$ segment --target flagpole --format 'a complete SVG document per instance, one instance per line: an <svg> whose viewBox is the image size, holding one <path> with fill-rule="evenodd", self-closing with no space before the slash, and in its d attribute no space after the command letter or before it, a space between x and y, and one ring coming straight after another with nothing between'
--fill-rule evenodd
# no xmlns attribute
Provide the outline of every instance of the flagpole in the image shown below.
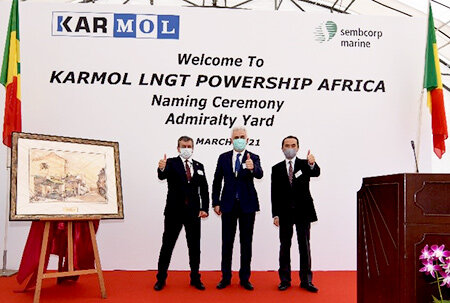
<svg viewBox="0 0 450 303"><path fill-rule="evenodd" d="M5 222L3 260L3 265L0 275L1 277L13 275L16 271L6 270L7 260L7 239L9 219L10 191L11 151L11 133L15 131L21 131L20 91L20 67L19 44L20 35L19 34L19 4L18 0L12 0L10 15L3 59L0 75L0 83L6 88L5 103L5 111L3 125L3 144L7 146L6 171L7 169L6 188L5 211Z"/></svg>
<svg viewBox="0 0 450 303"><path fill-rule="evenodd" d="M419 104L418 109L418 124L416 136L416 143L417 141L416 148L416 157L418 162L420 162L421 141L422 125L423 105L424 96L426 96L426 94L424 94L425 89L422 89L422 92L421 92L418 104ZM418 167L419 167L418 163L417 166Z"/></svg>
<svg viewBox="0 0 450 303"><path fill-rule="evenodd" d="M6 169L7 173L6 182L6 197L5 202L6 200L5 207L5 226L4 239L3 262L2 271L1 269L0 277L8 277L13 275L18 272L16 271L18 270L8 270L7 267L7 242L9 215L8 217L9 212L10 198L10 181L11 159L11 148L7 147L7 156Z"/></svg>

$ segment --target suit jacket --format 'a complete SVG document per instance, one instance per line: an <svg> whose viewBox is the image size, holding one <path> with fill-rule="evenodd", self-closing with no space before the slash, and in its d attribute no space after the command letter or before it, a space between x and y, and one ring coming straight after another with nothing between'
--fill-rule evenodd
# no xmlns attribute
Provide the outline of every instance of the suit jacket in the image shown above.
<svg viewBox="0 0 450 303"><path fill-rule="evenodd" d="M220 155L218 160L213 182L212 195L213 206L220 206L221 212L231 212L236 198L236 192L238 195L241 208L244 213L249 213L259 211L259 203L257 193L254 184L254 178L261 179L263 176L263 171L260 164L259 156L246 150L242 157L242 163L245 163L248 153L254 164L253 172L247 169L240 169L237 177L233 171L234 165L232 162L233 150L231 150ZM222 187L222 180L223 182L223 190Z"/></svg>
<svg viewBox="0 0 450 303"><path fill-rule="evenodd" d="M317 217L309 187L310 179L312 177L316 177L320 175L320 168L316 163L312 170L311 168L306 160L300 159L296 157L294 167L294 175L292 185L289 183L289 179L285 161L280 162L272 167L271 182L271 193L272 213L273 217L278 216L280 217L290 212L294 212L295 216L305 222L312 222L317 221Z"/></svg>
<svg viewBox="0 0 450 303"><path fill-rule="evenodd" d="M185 164L180 157L176 157L167 159L166 166L164 170L157 169L159 179L162 180L167 179L168 189L164 215L179 213L185 211L186 207L186 198L188 202L187 208L197 217L200 210L208 212L209 207L209 192L203 164L197 161L193 160L193 172L191 172L191 181L188 182L185 168Z"/></svg>

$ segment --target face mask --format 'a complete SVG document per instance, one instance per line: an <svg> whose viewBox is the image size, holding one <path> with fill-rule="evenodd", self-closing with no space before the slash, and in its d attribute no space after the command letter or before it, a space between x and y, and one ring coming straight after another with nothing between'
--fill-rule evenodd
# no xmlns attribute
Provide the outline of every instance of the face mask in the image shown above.
<svg viewBox="0 0 450 303"><path fill-rule="evenodd" d="M193 150L192 148L180 148L180 156L185 159L188 159L192 156Z"/></svg>
<svg viewBox="0 0 450 303"><path fill-rule="evenodd" d="M233 142L233 146L236 151L240 152L244 150L246 146L246 139L238 138L240 139L234 139Z"/></svg>
<svg viewBox="0 0 450 303"><path fill-rule="evenodd" d="M287 159L291 159L295 157L297 152L296 149L292 148L287 148L289 149L284 149L283 152Z"/></svg>

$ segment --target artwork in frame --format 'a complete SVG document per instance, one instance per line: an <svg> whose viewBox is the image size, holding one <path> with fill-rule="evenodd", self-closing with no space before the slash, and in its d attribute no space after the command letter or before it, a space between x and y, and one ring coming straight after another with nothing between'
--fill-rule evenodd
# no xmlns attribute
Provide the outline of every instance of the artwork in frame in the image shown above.
<svg viewBox="0 0 450 303"><path fill-rule="evenodd" d="M115 142L56 136L26 133L13 133L12 137L10 209L10 220L36 220L54 218L101 218L116 218L120 219L124 218L119 155L119 144Z"/></svg>

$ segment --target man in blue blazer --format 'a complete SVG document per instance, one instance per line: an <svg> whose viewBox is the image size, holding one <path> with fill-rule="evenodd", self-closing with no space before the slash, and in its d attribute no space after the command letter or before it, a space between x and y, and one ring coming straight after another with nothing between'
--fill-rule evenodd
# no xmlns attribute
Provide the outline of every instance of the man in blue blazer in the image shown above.
<svg viewBox="0 0 450 303"><path fill-rule="evenodd" d="M300 256L300 287L312 292L317 292L318 290L312 283L310 240L310 228L311 222L317 221L317 217L309 187L310 177L318 177L320 174L320 169L315 161L315 157L308 151L307 159L300 159L296 157L299 147L299 143L297 138L293 136L289 136L282 140L282 150L285 156L285 159L272 167L271 180L271 196L273 223L279 227L280 248L279 259L279 276L281 281L278 287L281 291L285 290L291 286L291 272L290 259L291 241L293 234L293 227L295 224Z"/></svg>
<svg viewBox="0 0 450 303"><path fill-rule="evenodd" d="M167 180L168 188L165 210L164 230L158 265L157 281L153 288L158 291L163 289L166 283L167 273L172 254L176 241L183 226L185 227L186 237L189 254L189 261L191 270L190 277L190 284L200 290L206 289L200 279L199 269L200 263L200 219L208 217L209 199L209 195L208 186L203 165L199 162L192 159L193 147L193 141L191 137L183 136L178 139L178 148L179 156L167 159L165 155L159 162L157 171L159 180Z"/></svg>
<svg viewBox="0 0 450 303"><path fill-rule="evenodd" d="M222 226L222 259L221 263L222 279L216 287L221 290L231 284L232 253L237 224L239 220L239 226L241 253L241 260L239 275L241 286L248 290L253 290L253 286L249 280L251 272L252 243L255 214L259 209L259 203L257 193L254 184L254 178L261 179L263 176L263 171L260 164L259 156L246 150L246 146L248 142L246 129L242 127L237 127L232 130L231 139L233 143L233 150L224 153L219 156L213 182L212 194L212 198L214 210L217 215L221 216Z"/></svg>

